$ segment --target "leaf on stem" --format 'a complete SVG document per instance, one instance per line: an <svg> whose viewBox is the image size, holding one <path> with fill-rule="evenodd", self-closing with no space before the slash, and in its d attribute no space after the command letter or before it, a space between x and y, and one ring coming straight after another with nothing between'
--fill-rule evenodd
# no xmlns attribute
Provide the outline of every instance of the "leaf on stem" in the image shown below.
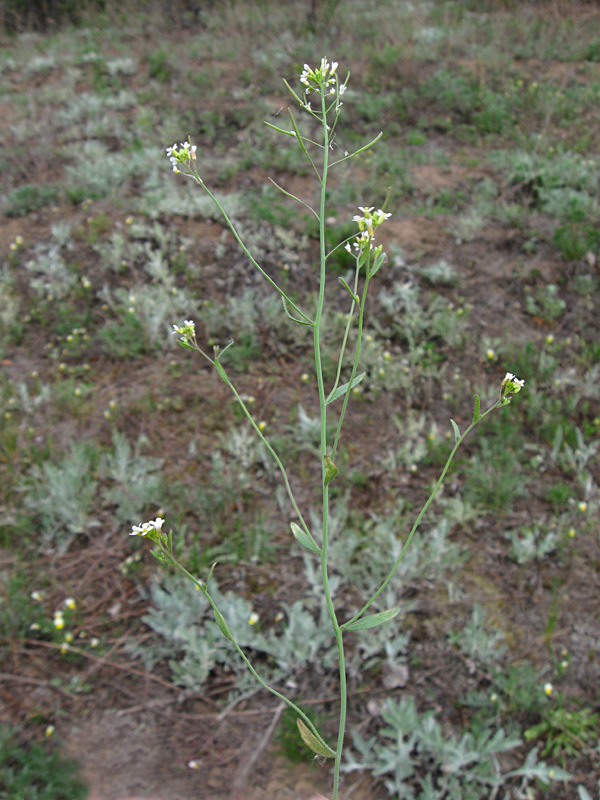
<svg viewBox="0 0 600 800"><path fill-rule="evenodd" d="M265 120L265 125L278 132L289 136L295 136L295 132L287 130L274 125L266 121Z"/></svg>
<svg viewBox="0 0 600 800"><path fill-rule="evenodd" d="M480 397L476 394L474 396L474 407L472 423L475 424L478 422L481 417L480 408Z"/></svg>
<svg viewBox="0 0 600 800"><path fill-rule="evenodd" d="M335 752L320 741L305 724L300 718L297 718L296 722L301 737L304 743L314 752L318 755L329 758L335 756Z"/></svg>
<svg viewBox="0 0 600 800"><path fill-rule="evenodd" d="M331 163L330 168L344 161L352 158L368 149L374 145L382 136L384 132L380 132L374 139L362 147L338 160Z"/></svg>
<svg viewBox="0 0 600 800"><path fill-rule="evenodd" d="M360 300L357 294L352 291L345 280L341 277L338 278L339 281L347 291L357 306L360 306Z"/></svg>
<svg viewBox="0 0 600 800"><path fill-rule="evenodd" d="M379 626L393 618L400 612L400 607L394 608L362 617L353 622L347 623L340 626L342 630L362 630Z"/></svg>
<svg viewBox="0 0 600 800"><path fill-rule="evenodd" d="M227 639L233 641L232 635L222 614L217 609L213 607L213 610L216 623L220 630Z"/></svg>
<svg viewBox="0 0 600 800"><path fill-rule="evenodd" d="M386 253L382 252L377 256L374 264L369 273L369 277L372 278L379 270L381 266L384 262L386 258Z"/></svg>
<svg viewBox="0 0 600 800"><path fill-rule="evenodd" d="M333 391L331 393L327 399L325 404L329 404L345 394L348 390L349 386L349 382L339 386ZM364 378L366 374L365 371L354 377L352 381L351 388L354 389Z"/></svg>
<svg viewBox="0 0 600 800"><path fill-rule="evenodd" d="M319 214L307 203L295 195L287 191L277 183L273 179L269 177L268 180L282 193L286 196L297 201L299 203L304 206L319 220Z"/></svg>
<svg viewBox="0 0 600 800"><path fill-rule="evenodd" d="M454 432L455 438L455 442L458 442L461 436L460 431L457 424L456 423L453 419L450 419Z"/></svg>
<svg viewBox="0 0 600 800"><path fill-rule="evenodd" d="M334 480L337 475L339 471L333 461L327 454L324 458L324 466L325 472L324 481L324 485L327 486Z"/></svg>
<svg viewBox="0 0 600 800"><path fill-rule="evenodd" d="M287 307L287 301L286 297L282 293L281 297L283 305L284 310L289 319L296 323L300 325L311 326L313 325L312 321L308 320L304 320L294 317L289 311Z"/></svg>
<svg viewBox="0 0 600 800"><path fill-rule="evenodd" d="M290 524L293 535L300 544L315 554L320 555L322 552L310 534L303 530L299 525L292 521Z"/></svg>

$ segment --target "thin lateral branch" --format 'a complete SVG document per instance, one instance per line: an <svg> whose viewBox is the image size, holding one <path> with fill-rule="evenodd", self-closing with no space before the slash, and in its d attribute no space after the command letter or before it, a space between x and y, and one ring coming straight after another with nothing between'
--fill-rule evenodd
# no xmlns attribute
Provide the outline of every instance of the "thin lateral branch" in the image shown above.
<svg viewBox="0 0 600 800"><path fill-rule="evenodd" d="M318 213L307 203L295 195L289 192L282 187L275 181L270 177L268 179L282 194L295 200L305 207L318 219Z"/></svg>

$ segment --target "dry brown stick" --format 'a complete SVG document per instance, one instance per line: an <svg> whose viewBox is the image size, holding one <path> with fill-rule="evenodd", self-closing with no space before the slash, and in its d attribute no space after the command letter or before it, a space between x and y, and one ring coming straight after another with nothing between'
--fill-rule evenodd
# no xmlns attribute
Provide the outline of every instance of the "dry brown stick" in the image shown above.
<svg viewBox="0 0 600 800"><path fill-rule="evenodd" d="M69 652L82 656L93 661L100 662L100 666L108 666L118 670L126 672L140 676L156 682L172 690L180 691L175 685L164 680L146 671L142 671L132 667L129 667L107 659L101 656L96 656L86 651L84 651L70 645ZM60 650L62 645L53 643L27 639L22 641L26 644L53 650Z"/></svg>
<svg viewBox="0 0 600 800"><path fill-rule="evenodd" d="M62 687L53 684L48 680L37 679L16 675L9 673L0 673L0 680L5 681L10 681L22 684L49 687L58 692L73 700L77 700L79 702L83 702L83 698L75 696L73 693Z"/></svg>
<svg viewBox="0 0 600 800"><path fill-rule="evenodd" d="M232 786L232 796L235 798L244 787L248 785L248 780L253 766L264 750L267 746L273 734L285 707L285 703L281 702L274 711L272 721L257 746L253 748L248 759L241 766L238 770Z"/></svg>

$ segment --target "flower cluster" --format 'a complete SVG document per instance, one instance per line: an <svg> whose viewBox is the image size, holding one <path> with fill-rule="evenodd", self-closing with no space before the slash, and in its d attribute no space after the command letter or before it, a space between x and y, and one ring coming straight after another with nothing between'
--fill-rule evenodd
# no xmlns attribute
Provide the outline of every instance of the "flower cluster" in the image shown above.
<svg viewBox="0 0 600 800"><path fill-rule="evenodd" d="M177 335L180 337L180 341L186 343L190 340L195 338L195 323L191 320L185 320L182 326L179 326L173 323L173 329L172 333Z"/></svg>
<svg viewBox="0 0 600 800"><path fill-rule="evenodd" d="M511 395L517 394L523 387L526 381L516 378L514 374L507 372L501 384L501 400L503 405L509 405Z"/></svg>
<svg viewBox="0 0 600 800"><path fill-rule="evenodd" d="M517 378L512 373L507 372L501 384L501 392L500 396L502 405L508 405L511 401L511 396L520 392L526 382Z"/></svg>
<svg viewBox="0 0 600 800"><path fill-rule="evenodd" d="M358 207L363 215L355 215L352 221L357 222L359 229L359 234L357 235L353 245L356 250L361 252L367 248L373 249L374 245L374 230L386 220L391 217L391 213L385 213L380 209L374 212L374 207ZM351 247L347 242L345 249L349 252L353 252Z"/></svg>
<svg viewBox="0 0 600 800"><path fill-rule="evenodd" d="M330 86L330 94L335 93L335 86L337 82L337 77L336 72L339 63L335 61L330 64L324 56L321 60L320 67L314 70L307 64L304 64L304 68L300 77L300 82L306 86L305 93L318 90L322 87Z"/></svg>
<svg viewBox="0 0 600 800"><path fill-rule="evenodd" d="M153 531L157 531L160 532L165 520L158 516L155 520L151 520L148 522L141 523L140 525L134 525L130 534L128 535L137 535L146 536Z"/></svg>
<svg viewBox="0 0 600 800"><path fill-rule="evenodd" d="M166 153L169 158L173 168L173 172L179 174L181 171L178 166L181 165L189 167L191 162L196 160L196 145L193 145L189 142L184 142L179 145L176 142L173 146L166 148Z"/></svg>

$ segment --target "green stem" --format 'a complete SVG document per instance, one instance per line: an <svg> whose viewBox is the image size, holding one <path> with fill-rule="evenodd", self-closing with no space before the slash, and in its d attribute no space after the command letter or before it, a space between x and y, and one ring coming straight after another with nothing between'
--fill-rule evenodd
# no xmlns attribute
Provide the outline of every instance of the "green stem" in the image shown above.
<svg viewBox="0 0 600 800"><path fill-rule="evenodd" d="M286 470L282 462L277 453L268 441L255 421L247 407L229 378L224 368L217 358L213 363L220 377L228 387L233 394L237 401L256 433L271 455L278 467L281 473L287 493L293 508L304 530L314 543L314 540L297 504L293 494Z"/></svg>
<svg viewBox="0 0 600 800"><path fill-rule="evenodd" d="M357 338L354 361L350 378L348 384L348 388L344 396L342 408L338 422L332 452L331 458L334 459L337 448L346 411L352 389L353 381L357 372L361 349L364 313L370 277L369 273L370 265L370 256L365 266L366 274L359 311Z"/></svg>
<svg viewBox="0 0 600 800"><path fill-rule="evenodd" d="M320 277L319 292L314 325L314 342L315 360L321 420L321 441L320 448L323 490L321 568L325 599L337 644L340 681L340 705L337 744L335 758L333 795L332 800L338 800L340 768L345 729L347 698L345 660L343 642L343 635L338 622L332 600L327 568L329 496L329 489L326 482L325 465L325 457L327 453L327 434L326 430L327 414L321 355L320 330L325 295L326 273L325 228L325 211L329 148L329 132L327 128L327 119L324 89L321 89L321 100L324 144L319 217L320 243Z"/></svg>
<svg viewBox="0 0 600 800"><path fill-rule="evenodd" d="M190 580L204 595L215 613L225 626L227 633L220 628L231 642L253 676L261 686L286 704L295 711L323 746L333 755L333 751L323 739L314 725L305 713L291 700L266 683L253 666L244 652L234 638L216 604L207 589L205 585L184 568L170 552L163 547L159 545L171 564Z"/></svg>
<svg viewBox="0 0 600 800"><path fill-rule="evenodd" d="M339 384L341 374L343 358L345 351L349 334L352 324L355 305L354 299L351 304L350 310L348 315L348 319L344 333L339 355L335 381L330 393L330 396L336 390ZM355 272L353 292L355 296L357 294L359 271L358 264ZM335 451L335 444L332 455Z"/></svg>
<svg viewBox="0 0 600 800"><path fill-rule="evenodd" d="M194 178L209 196L219 210L244 253L250 261L277 292L307 323L312 325L313 321L303 312L263 269L249 252L227 213L215 196L198 175L193 175Z"/></svg>
<svg viewBox="0 0 600 800"><path fill-rule="evenodd" d="M418 527L423 516L436 495L442 483L456 453L465 438L478 423L493 410L501 405L501 401L497 401L492 406L482 413L478 420L473 422L457 440L453 448L438 480L434 488L415 521L408 537L397 559L385 580L376 592L354 617L343 624L346 625L356 621L365 613L377 598L384 590L390 581L397 569Z"/></svg>

